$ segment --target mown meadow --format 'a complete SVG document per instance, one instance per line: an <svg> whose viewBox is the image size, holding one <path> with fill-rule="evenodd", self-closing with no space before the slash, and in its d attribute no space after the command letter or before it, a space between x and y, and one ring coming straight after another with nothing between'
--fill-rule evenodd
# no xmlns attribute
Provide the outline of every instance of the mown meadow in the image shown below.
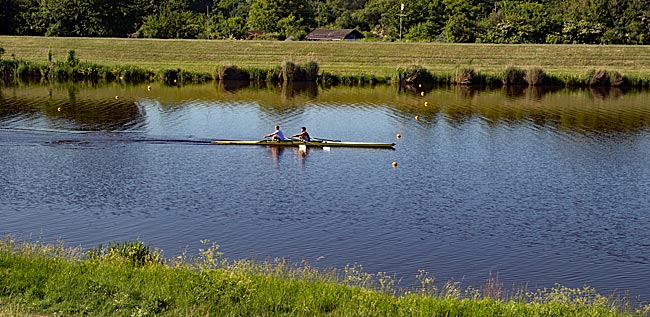
<svg viewBox="0 0 650 317"><path fill-rule="evenodd" d="M340 76L371 77L381 79L400 79L397 70L417 66L425 69L439 79L455 79L461 70L471 70L490 81L507 81L506 69L513 68L525 70L537 69L565 84L588 84L595 71L615 72L626 77L634 86L646 86L650 81L650 47L625 45L523 45L359 42L309 42L210 40L86 38L31 37L1 36L0 46L5 49L4 60L13 59L37 63L47 63L52 60L63 61L71 49L79 61L112 67L135 67L154 72L169 70L180 70L217 77L218 69L224 66L236 66L243 69L271 69L288 61L298 64L317 63L322 72Z"/></svg>

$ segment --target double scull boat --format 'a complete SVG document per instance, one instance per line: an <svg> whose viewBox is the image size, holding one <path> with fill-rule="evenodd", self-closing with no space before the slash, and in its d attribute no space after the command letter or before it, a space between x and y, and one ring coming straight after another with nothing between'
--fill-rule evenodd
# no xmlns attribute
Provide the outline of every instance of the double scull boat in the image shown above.
<svg viewBox="0 0 650 317"><path fill-rule="evenodd" d="M371 148L393 149L395 143L381 143L359 142L348 142L329 140L314 140L307 142L296 140L275 141L267 140L254 141L238 140L217 140L210 143L220 145L251 145L274 146L293 146L297 147L302 145L309 147L348 147Z"/></svg>

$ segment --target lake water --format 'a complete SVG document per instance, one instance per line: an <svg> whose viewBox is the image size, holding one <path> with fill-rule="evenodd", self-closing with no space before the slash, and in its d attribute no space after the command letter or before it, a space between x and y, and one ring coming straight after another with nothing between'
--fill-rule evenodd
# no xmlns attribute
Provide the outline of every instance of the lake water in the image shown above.
<svg viewBox="0 0 650 317"><path fill-rule="evenodd" d="M178 87L155 84L149 92L146 85L96 84L18 84L0 88L0 233L31 241L63 240L66 244L90 247L109 242L139 239L163 250L168 258L186 250L194 254L204 239L216 241L229 259L283 257L297 263L304 259L318 266L339 267L359 262L368 273L385 272L413 285L419 269L429 272L438 282L459 281L462 286L482 287L491 273L507 288L545 288L557 283L574 288L589 285L606 294L626 294L647 303L650 298L650 95L647 91L498 89L439 88L422 92L392 86L323 88L310 86L285 87L211 84ZM286 134L297 133L302 125L315 137L353 141L396 142L395 150L341 148L299 150L248 146L210 145L210 139L259 139L279 123Z"/></svg>

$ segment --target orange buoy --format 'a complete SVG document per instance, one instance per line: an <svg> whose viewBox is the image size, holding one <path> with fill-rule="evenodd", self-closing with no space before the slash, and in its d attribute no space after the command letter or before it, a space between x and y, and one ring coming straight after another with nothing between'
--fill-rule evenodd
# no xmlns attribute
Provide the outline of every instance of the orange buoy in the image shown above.
<svg viewBox="0 0 650 317"><path fill-rule="evenodd" d="M415 120L419 120L419 116L416 115L415 118Z"/></svg>
<svg viewBox="0 0 650 317"><path fill-rule="evenodd" d="M421 96L424 96L425 94L425 93L423 90L421 93Z"/></svg>
<svg viewBox="0 0 650 317"><path fill-rule="evenodd" d="M398 133L396 136L397 139L400 139L401 138L401 134Z"/></svg>
<svg viewBox="0 0 650 317"><path fill-rule="evenodd" d="M424 104L425 107L428 107L428 101L425 101Z"/></svg>
<svg viewBox="0 0 650 317"><path fill-rule="evenodd" d="M62 108L60 107L59 106L57 110L60 112L61 112Z"/></svg>
<svg viewBox="0 0 650 317"><path fill-rule="evenodd" d="M148 91L151 91L152 87L150 85L148 86L147 87Z"/></svg>
<svg viewBox="0 0 650 317"><path fill-rule="evenodd" d="M397 167L398 163L397 165L397 162L393 161L395 162L392 162L392 166L393 168Z"/></svg>

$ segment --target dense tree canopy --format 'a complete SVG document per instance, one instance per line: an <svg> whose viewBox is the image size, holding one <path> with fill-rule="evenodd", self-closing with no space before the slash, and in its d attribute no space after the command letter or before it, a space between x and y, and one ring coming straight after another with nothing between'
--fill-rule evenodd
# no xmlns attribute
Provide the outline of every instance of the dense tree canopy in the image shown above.
<svg viewBox="0 0 650 317"><path fill-rule="evenodd" d="M0 34L60 36L123 37L131 35L160 38L228 38L243 39L252 37L270 39L301 38L314 28L355 28L364 33L369 40L386 41L436 41L470 43L535 43L650 44L650 0L486 0L281 0L9 0L0 0Z"/></svg>

